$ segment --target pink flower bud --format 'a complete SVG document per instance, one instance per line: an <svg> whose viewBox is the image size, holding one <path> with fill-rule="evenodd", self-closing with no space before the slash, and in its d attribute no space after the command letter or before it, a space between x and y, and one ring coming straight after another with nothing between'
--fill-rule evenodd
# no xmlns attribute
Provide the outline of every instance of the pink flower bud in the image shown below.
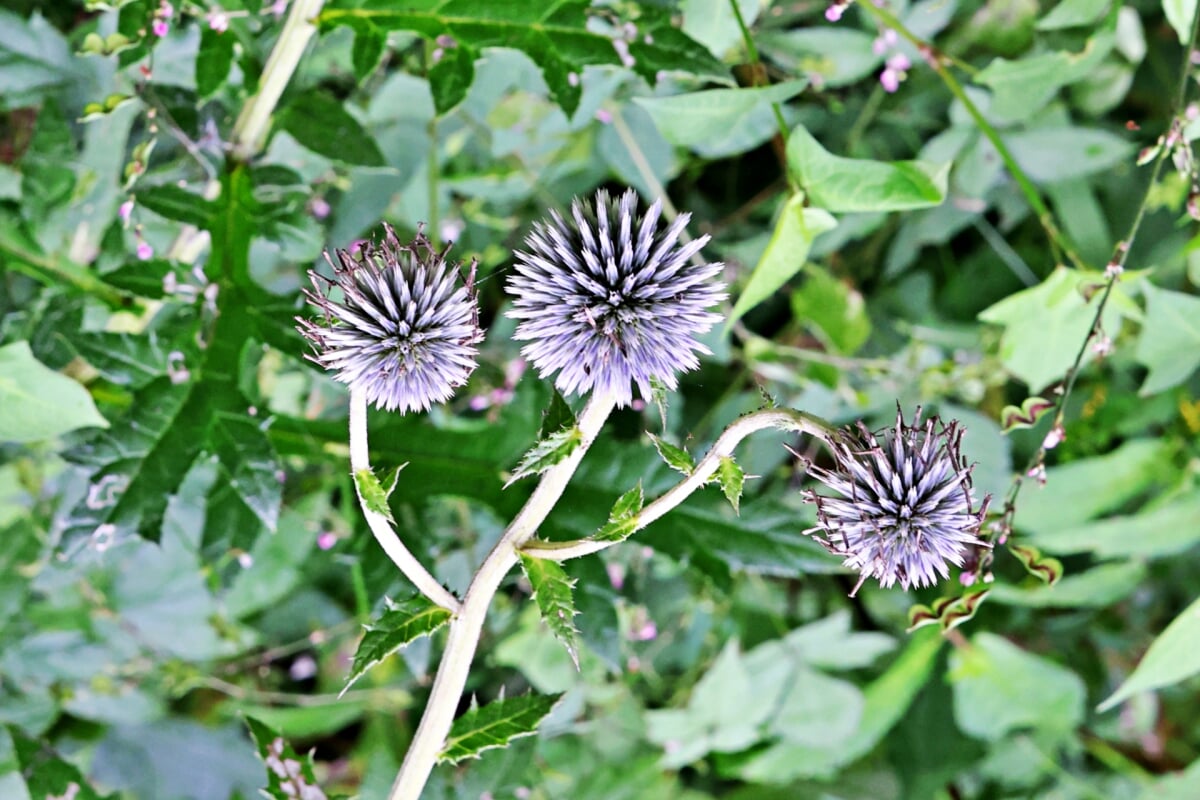
<svg viewBox="0 0 1200 800"><path fill-rule="evenodd" d="M152 247L148 242L142 240L138 242L136 249L136 254L138 259L143 261L148 260L154 255L154 251Z"/></svg>
<svg viewBox="0 0 1200 800"><path fill-rule="evenodd" d="M134 201L132 199L128 199L119 206L118 213L119 217L123 223L127 225L129 223L134 205Z"/></svg>
<svg viewBox="0 0 1200 800"><path fill-rule="evenodd" d="M153 34L160 38L164 37L168 34L169 30L168 22L164 19L159 18L153 20L151 27Z"/></svg>

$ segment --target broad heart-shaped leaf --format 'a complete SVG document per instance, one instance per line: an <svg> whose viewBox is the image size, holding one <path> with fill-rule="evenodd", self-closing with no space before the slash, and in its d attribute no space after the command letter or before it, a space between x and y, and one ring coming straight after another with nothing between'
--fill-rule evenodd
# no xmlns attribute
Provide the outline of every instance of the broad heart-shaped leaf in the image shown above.
<svg viewBox="0 0 1200 800"><path fill-rule="evenodd" d="M483 750L506 747L513 739L534 734L539 723L556 705L563 694L537 695L531 693L516 697L499 699L482 707L474 706L454 722L439 760L454 763L470 758L477 758Z"/></svg>
<svg viewBox="0 0 1200 800"><path fill-rule="evenodd" d="M570 578L559 564L550 560L530 557L522 554L520 558L523 569L533 589L534 597L543 619L556 638L563 643L578 671L579 663L576 638L579 633L572 620L577 613L573 597L574 579Z"/></svg>
<svg viewBox="0 0 1200 800"><path fill-rule="evenodd" d="M808 85L808 80L794 80L761 88L716 89L663 97L636 97L633 101L646 110L665 139L674 145L687 147L708 142L724 135L744 117L761 107L786 101L803 91Z"/></svg>
<svg viewBox="0 0 1200 800"><path fill-rule="evenodd" d="M758 263L740 294L726 324L726 329L748 311L771 296L804 267L807 256L814 240L820 235L836 227L838 221L824 209L805 207L805 195L798 192L787 201L777 221L773 234Z"/></svg>
<svg viewBox="0 0 1200 800"><path fill-rule="evenodd" d="M524 477L542 473L566 459L578 448L582 441L582 432L575 426L558 431L537 442L522 458L505 484L506 488Z"/></svg>
<svg viewBox="0 0 1200 800"><path fill-rule="evenodd" d="M1074 360L1095 316L1095 306L1080 293L1081 284L1101 279L1100 275L1059 267L1037 286L1015 293L978 314L983 321L1005 326L999 354L1006 368L1035 392L1062 378ZM1105 334L1116 339L1123 317L1137 310L1120 282L1114 289L1104 313L1102 323Z"/></svg>
<svg viewBox="0 0 1200 800"><path fill-rule="evenodd" d="M1157 393L1182 383L1200 366L1200 298L1179 292L1158 288L1146 281L1141 287L1147 303L1145 318L1137 344L1136 359L1150 370L1139 392L1144 396Z"/></svg>
<svg viewBox="0 0 1200 800"><path fill-rule="evenodd" d="M474 77L474 62L483 48L506 47L522 51L540 68L553 100L569 115L574 113L582 95L579 79L586 64L621 65L622 59L611 38L590 26L591 4L588 0L549 0L533 3L495 3L472 0L420 0L400 5L391 0L368 0L359 7L327 7L317 19L323 30L343 24L356 30L356 36L378 36L380 31L412 30L432 41L444 37L443 59L429 75L437 113L443 114L462 101ZM728 70L704 47L673 26L668 11L644 6L635 24L636 36L625 44L631 69L653 85L660 71L684 71L707 79L728 82Z"/></svg>
<svg viewBox="0 0 1200 800"><path fill-rule="evenodd" d="M238 498L249 508L268 530L275 531L282 495L278 460L271 444L259 423L246 415L216 411L208 426L206 447L216 456Z"/></svg>
<svg viewBox="0 0 1200 800"><path fill-rule="evenodd" d="M385 610L378 618L366 624L364 636L355 654L349 676L343 693L366 672L405 645L422 636L429 635L450 621L451 612L419 594L397 603L385 597Z"/></svg>
<svg viewBox="0 0 1200 800"><path fill-rule="evenodd" d="M320 788L315 777L311 752L301 757L278 732L251 716L246 716L245 720L255 744L259 758L263 760L267 773L267 784L262 791L274 800L295 800L302 797L311 800L326 800L327 796Z"/></svg>
<svg viewBox="0 0 1200 800"><path fill-rule="evenodd" d="M686 476L691 475L695 467L695 461L688 452L651 433L648 433L660 456L667 465Z"/></svg>
<svg viewBox="0 0 1200 800"><path fill-rule="evenodd" d="M1162 6L1166 17L1169 23L1176 32L1178 36L1180 44L1186 44L1190 38L1197 7L1197 0L1162 0Z"/></svg>
<svg viewBox="0 0 1200 800"><path fill-rule="evenodd" d="M616 542L624 541L638 529L638 515L642 509L644 502L644 495L640 481L635 487L624 494L616 501L609 515L608 521L591 537L599 541Z"/></svg>
<svg viewBox="0 0 1200 800"><path fill-rule="evenodd" d="M909 210L939 206L946 197L950 163L938 165L920 161L883 162L839 157L829 153L802 125L792 131L787 148L788 167L807 194L811 205L833 212L871 212Z"/></svg>
<svg viewBox="0 0 1200 800"><path fill-rule="evenodd" d="M51 800L55 798L70 798L74 800L116 800L116 794L102 796L91 786L76 766L61 757L45 743L28 737L17 726L2 726L0 732L0 795L6 800Z"/></svg>
<svg viewBox="0 0 1200 800"><path fill-rule="evenodd" d="M974 78L975 82L989 87L993 91L989 113L1007 122L1011 122L1027 119L1043 107L1063 87L1087 77L1112 49L1114 38L1110 33L1105 32L1089 40L1080 52L1073 53L1058 51L1029 56L1016 60L997 58Z"/></svg>
<svg viewBox="0 0 1200 800"><path fill-rule="evenodd" d="M1133 672L1119 688L1098 707L1098 711L1105 711L1136 694L1173 685L1200 673L1200 616L1200 597L1189 605L1153 642Z"/></svg>
<svg viewBox="0 0 1200 800"><path fill-rule="evenodd" d="M357 120L346 111L341 102L330 95L316 90L293 97L277 114L275 121L276 127L289 133L302 145L316 153L341 162L366 166L383 166L385 162L376 142Z"/></svg>
<svg viewBox="0 0 1200 800"><path fill-rule="evenodd" d="M47 439L83 427L108 427L108 422L99 414L88 391L77 382L45 366L35 358L27 341L18 341L0 348L0 441L29 442Z"/></svg>
<svg viewBox="0 0 1200 800"><path fill-rule="evenodd" d="M739 506L745 481L745 473L731 456L722 456L719 461L718 467L714 477L726 498L730 503L736 514L739 510Z"/></svg>

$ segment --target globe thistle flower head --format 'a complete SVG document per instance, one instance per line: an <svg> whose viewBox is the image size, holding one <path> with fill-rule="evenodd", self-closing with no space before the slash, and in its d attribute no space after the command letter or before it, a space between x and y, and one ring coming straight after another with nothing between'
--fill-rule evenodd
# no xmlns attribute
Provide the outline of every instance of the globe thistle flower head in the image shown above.
<svg viewBox="0 0 1200 800"><path fill-rule="evenodd" d="M304 290L307 299L323 313L323 320L298 319L299 329L316 351L310 359L335 373L333 378L364 394L367 402L381 409L407 411L428 410L431 404L448 400L456 387L463 385L476 366L477 344L481 338L473 285L473 267L463 283L458 266L449 264L419 229L411 244L400 244L392 227L385 225L385 240L366 244L357 255L344 249L325 254L336 275L332 281L310 272L314 290ZM335 285L341 292L341 300L331 298L329 292Z"/></svg>
<svg viewBox="0 0 1200 800"><path fill-rule="evenodd" d="M844 565L862 574L852 596L868 578L876 578L885 589L899 582L903 588L931 585L949 576L949 565L962 566L971 546L987 546L977 536L991 497L987 496L976 510L972 489L971 470L960 452L963 430L955 420L946 425L933 415L922 424L920 407L909 427L898 409L895 427L872 433L862 424L838 431L828 443L835 465L828 469L806 462L807 472L836 494L828 497L810 489L805 499L817 505L818 525L804 533L819 533L818 541L831 552L844 558Z"/></svg>
<svg viewBox="0 0 1200 800"><path fill-rule="evenodd" d="M725 298L724 285L715 279L724 265L693 260L710 237L704 236L685 244L680 241L691 215L682 214L665 229L660 229L661 201L655 202L642 217L637 215L637 193L630 188L616 202L602 189L592 202L576 198L568 220L553 210L549 220L536 223L526 240L527 251L516 252L515 270L506 287L515 300L509 316L519 321L514 338L527 343L521 351L543 377L557 373L555 384L565 394L583 394L592 390L613 394L619 407L631 404L633 385L646 400L651 399L653 383L674 390L678 373L699 367L698 355L710 352L693 337L706 331L722 317L708 310Z"/></svg>

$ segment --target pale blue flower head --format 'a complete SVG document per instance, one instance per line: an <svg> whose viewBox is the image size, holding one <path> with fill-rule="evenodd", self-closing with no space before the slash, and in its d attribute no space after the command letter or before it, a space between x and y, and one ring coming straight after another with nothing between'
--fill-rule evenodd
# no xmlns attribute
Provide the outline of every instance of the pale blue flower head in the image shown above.
<svg viewBox="0 0 1200 800"><path fill-rule="evenodd" d="M654 384L675 390L678 373L698 368L698 355L710 352L693 337L709 330L721 317L710 310L727 296L717 278L724 265L695 258L709 237L681 242L690 215L682 214L670 225L660 229L661 200L639 217L637 193L630 188L616 202L603 190L597 192L594 202L574 200L569 220L552 210L550 219L535 224L526 241L527 251L516 252L516 265L506 287L514 302L509 316L519 321L514 338L528 343L521 349L543 378L556 373L555 384L564 394L610 393L621 407L630 404L634 385L643 399L651 398Z"/></svg>
<svg viewBox="0 0 1200 800"><path fill-rule="evenodd" d="M334 379L365 395L367 402L385 410L418 411L449 399L455 388L463 385L476 366L477 344L481 339L471 271L464 282L458 264L449 264L420 231L409 245L400 244L392 227L385 225L386 236L380 244L365 244L357 254L343 249L326 256L335 273L333 282L310 272L315 291L304 290L307 298L324 316L316 320L298 319L300 331L314 346L313 361L334 372ZM329 289L340 288L341 300L330 298Z"/></svg>

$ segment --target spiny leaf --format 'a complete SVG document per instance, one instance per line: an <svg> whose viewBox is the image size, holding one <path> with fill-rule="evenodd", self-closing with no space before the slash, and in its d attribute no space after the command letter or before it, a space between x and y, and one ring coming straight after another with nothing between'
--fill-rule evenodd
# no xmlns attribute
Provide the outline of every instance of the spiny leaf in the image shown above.
<svg viewBox="0 0 1200 800"><path fill-rule="evenodd" d="M644 498L642 486L640 480L637 485L619 498L611 510L607 523L598 530L591 538L599 541L612 542L624 541L638 529L638 515L643 508Z"/></svg>
<svg viewBox="0 0 1200 800"><path fill-rule="evenodd" d="M1001 427L1004 432L1031 427L1049 410L1054 407L1052 402L1039 396L1034 396L1025 399L1020 407L1011 405L1004 407L1001 413Z"/></svg>
<svg viewBox="0 0 1200 800"><path fill-rule="evenodd" d="M563 694L559 693L551 695L539 695L529 694L512 698L502 698L482 707L474 706L454 722L439 760L454 763L470 758L478 758L481 752L488 749L505 747L514 739L534 734L539 723L551 711Z"/></svg>
<svg viewBox="0 0 1200 800"><path fill-rule="evenodd" d="M651 433L648 433L660 456L667 465L686 476L690 476L695 469L695 462L688 452Z"/></svg>
<svg viewBox="0 0 1200 800"><path fill-rule="evenodd" d="M370 469L360 469L354 473L354 479L359 495L367 509L381 516L394 523L388 501L398 479L399 471L406 465L401 465L386 488Z"/></svg>
<svg viewBox="0 0 1200 800"><path fill-rule="evenodd" d="M452 613L419 594L397 603L385 597L386 610L376 619L365 625L365 632L354 657L350 674L343 693L366 672L405 645L422 636L429 635L447 623Z"/></svg>
<svg viewBox="0 0 1200 800"><path fill-rule="evenodd" d="M534 591L534 597L543 619L552 632L563 644L578 670L579 664L576 638L579 632L572 622L577 613L574 602L573 589L576 581L570 578L558 563L550 560L530 557L522 554L520 558L525 573Z"/></svg>
<svg viewBox="0 0 1200 800"><path fill-rule="evenodd" d="M972 618L979 604L985 599L990 591L986 589L972 589L960 596L939 598L930 605L915 604L909 611L909 633L927 625L938 624L943 632L951 630Z"/></svg>
<svg viewBox="0 0 1200 800"><path fill-rule="evenodd" d="M510 478L505 484L506 488L522 478L544 472L569 457L582 442L582 432L576 427L562 429L541 440L523 456Z"/></svg>
<svg viewBox="0 0 1200 800"><path fill-rule="evenodd" d="M1019 545L1009 544L1008 549L1020 561L1026 570L1049 585L1053 585L1062 577L1063 571L1062 563L1056 558L1043 556L1038 548L1028 545Z"/></svg>
<svg viewBox="0 0 1200 800"><path fill-rule="evenodd" d="M555 387L551 387L551 397L549 405L542 413L542 420L538 437L543 439L562 429L575 427L577 422L574 414L560 392Z"/></svg>
<svg viewBox="0 0 1200 800"><path fill-rule="evenodd" d="M731 456L721 456L715 477L726 497L734 509L735 513L739 512L739 506L745 479L744 472Z"/></svg>
<svg viewBox="0 0 1200 800"><path fill-rule="evenodd" d="M248 715L245 720L256 745L257 752L267 768L267 784L263 791L274 800L293 800L298 797L307 800L326 800L327 796L317 783L314 772L312 753L299 756L277 731Z"/></svg>

